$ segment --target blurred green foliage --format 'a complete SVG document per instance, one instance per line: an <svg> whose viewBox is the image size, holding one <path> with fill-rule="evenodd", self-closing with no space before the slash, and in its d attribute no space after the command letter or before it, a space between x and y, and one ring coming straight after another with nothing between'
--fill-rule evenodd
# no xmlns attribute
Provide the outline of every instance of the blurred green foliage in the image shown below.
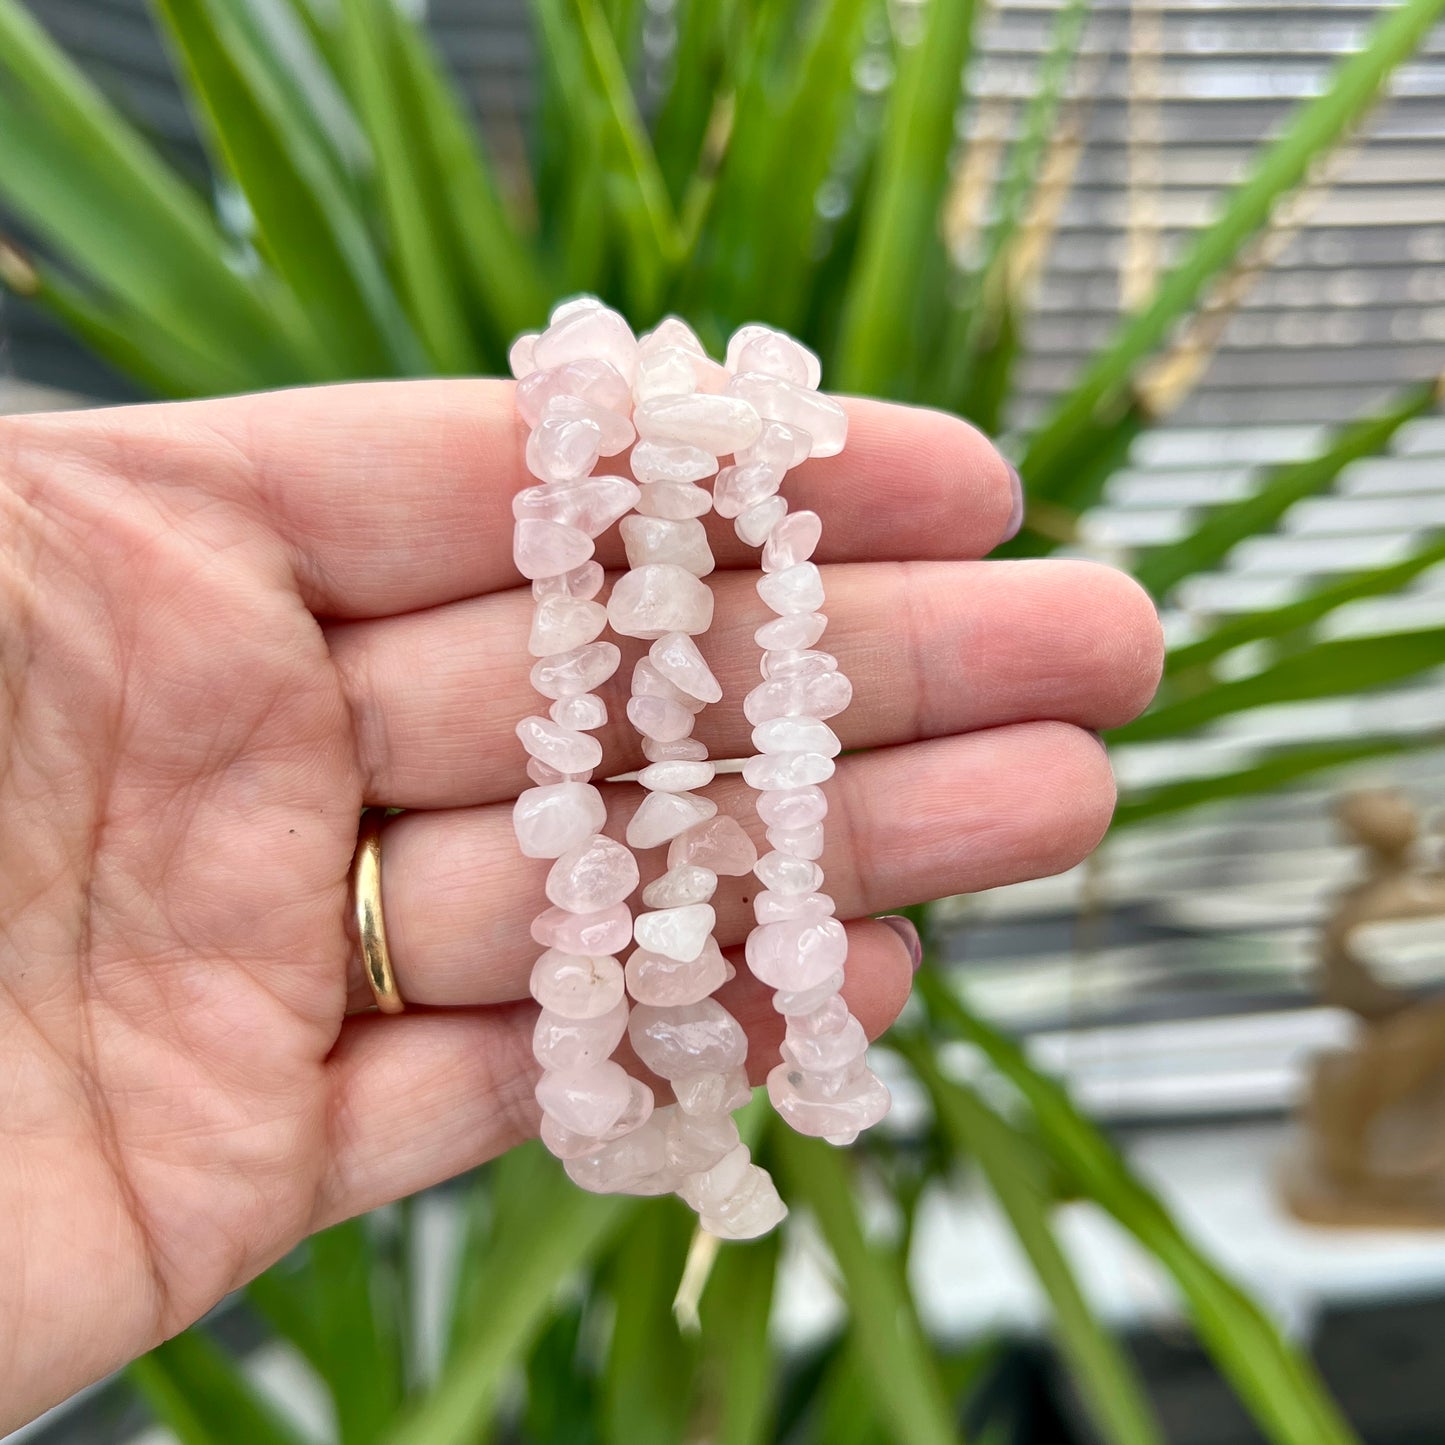
<svg viewBox="0 0 1445 1445"><path fill-rule="evenodd" d="M880 0L693 0L675 7L675 61L668 85L645 106L635 90L642 21L638 0L532 0L540 49L537 118L526 169L496 165L424 35L391 0L154 0L213 164L217 203L190 186L49 40L19 0L0 0L0 197L41 241L40 256L0 245L0 280L48 306L98 353L160 395L178 396L365 376L502 371L507 343L565 293L597 291L642 327L677 309L717 348L735 324L762 319L797 332L821 353L831 385L950 408L993 430L1007 429L1015 370L1029 334L1031 296L1080 150L1081 102L1069 91L1088 5L1060 0L1051 42L985 202L956 136L982 4L967 0L888 9ZM933 1103L933 1122L908 1146L883 1138L845 1154L772 1127L759 1144L796 1208L783 1239L725 1248L709 1270L679 1205L582 1195L536 1146L516 1151L468 1184L450 1296L439 1304L420 1289L414 1211L404 1206L320 1235L249 1288L250 1303L309 1366L332 1403L340 1445L460 1445L489 1440L584 1445L931 1442L1008 1439L1008 1421L986 1414L995 1343L930 1340L909 1284L914 1220L922 1200L955 1190L971 1164L996 1197L1049 1303L1056 1340L1095 1431L1113 1445L1163 1440L1128 1356L1090 1309L1052 1227L1061 1203L1084 1200L1111 1217L1170 1278L1205 1347L1274 1445L1333 1445L1354 1439L1301 1355L1203 1255L1059 1087L925 971L920 1014L889 1045ZM1208 361L1222 323L1289 228L1291 200L1308 190L1445 8L1445 0L1402 0L1284 129L1032 434L1005 437L1025 476L1029 513L1011 555L1044 555L1067 541L1141 433L1177 407ZM1217 623L1172 653L1158 704L1123 737L1174 741L1248 708L1396 683L1439 662L1438 630L1329 641L1318 628L1340 605L1404 585L1443 556L1435 541L1404 561L1336 582L1282 608ZM1429 384L1345 428L1317 457L1272 470L1246 500L1214 510L1192 534L1138 556L1136 573L1161 602L1439 402ZM304 1439L201 1329L157 1349L131 1375L154 1412L189 1445ZM1407 745L1393 736L1276 748L1233 774L1124 796L1122 826ZM848 1307L839 1333L807 1358L785 1357L768 1338L781 1249L821 1252ZM697 1331L679 1331L670 1304L689 1261L704 1283ZM966 1085L939 1062L942 1042L972 1049L986 1074ZM863 53L893 77L883 94L865 93L854 78ZM1247 676L1226 665L1247 644L1263 659Z"/></svg>

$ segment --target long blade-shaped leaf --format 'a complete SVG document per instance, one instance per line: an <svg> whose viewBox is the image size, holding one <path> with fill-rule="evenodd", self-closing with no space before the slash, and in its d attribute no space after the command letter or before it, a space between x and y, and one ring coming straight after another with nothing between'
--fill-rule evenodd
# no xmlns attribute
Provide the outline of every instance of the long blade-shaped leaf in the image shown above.
<svg viewBox="0 0 1445 1445"><path fill-rule="evenodd" d="M636 1203L616 1196L600 1197L579 1191L554 1165L526 1201L527 1209L508 1212L508 1223L495 1231L496 1246L480 1263L473 1283L471 1315L448 1365L432 1391L388 1438L390 1445L472 1445L492 1413L508 1369L520 1362L553 1308L557 1289L615 1233L637 1209ZM502 1161L500 1167L525 1168L540 1146L529 1146Z"/></svg>
<svg viewBox="0 0 1445 1445"><path fill-rule="evenodd" d="M835 1259L850 1306L850 1327L860 1361L867 1371L879 1414L900 1445L958 1445L960 1435L911 1300L901 1264L866 1239L853 1196L853 1182L842 1154L820 1141L776 1131L773 1146L793 1197L809 1205Z"/></svg>
<svg viewBox="0 0 1445 1445"><path fill-rule="evenodd" d="M1249 177L1234 191L1217 220L1198 235L1182 259L1158 287L1151 302L1124 322L1111 343L1090 362L1082 378L1057 406L1031 441L1020 469L1038 494L1049 496L1069 479L1071 455L1081 436L1119 410L1139 366L1165 338L1173 326L1196 305L1208 283L1221 273L1266 223L1275 204L1305 179L1312 165L1356 125L1378 97L1392 71L1413 53L1445 9L1445 0L1406 0L1386 12L1363 50L1341 63L1325 93L1298 109L1282 134L1260 155Z"/></svg>
<svg viewBox="0 0 1445 1445"><path fill-rule="evenodd" d="M1115 830L1227 799L1271 792L1309 775L1363 761L1399 754L1440 742L1438 735L1413 738L1375 737L1335 744L1288 747L1273 752L1265 761L1233 772L1201 778L1191 778L1122 794L1110 826Z"/></svg>
<svg viewBox="0 0 1445 1445"><path fill-rule="evenodd" d="M1285 1341L1276 1328L1245 1293L1222 1275L1182 1233L1163 1204L1136 1177L1095 1126L1078 1112L1063 1086L1034 1069L1019 1046L965 1008L943 979L924 967L916 984L936 1025L947 1034L978 1047L1030 1107L1041 1142L1081 1194L1094 1200L1128 1230L1171 1273L1188 1305L1204 1344L1274 1445L1359 1445L1356 1437L1329 1398L1310 1364Z"/></svg>
<svg viewBox="0 0 1445 1445"><path fill-rule="evenodd" d="M425 357L395 295L363 221L310 134L288 125L286 102L243 26L237 23L224 0L154 0L183 59L212 144L244 192L255 220L258 244L303 302L333 377L425 371Z"/></svg>
<svg viewBox="0 0 1445 1445"><path fill-rule="evenodd" d="M179 347L205 358L206 370L233 373L254 387L315 377L295 330L299 316L292 301L264 277L248 282L227 261L228 243L199 200L64 55L16 0L0 0L0 193L99 294L106 313L146 316L151 331L174 338Z"/></svg>
<svg viewBox="0 0 1445 1445"><path fill-rule="evenodd" d="M715 1265L703 1299L701 1314L702 1354L698 1371L702 1394L699 1417L690 1435L721 1445L765 1445L774 1438L771 1422L775 1384L775 1347L769 1333L779 1250L776 1232L756 1242L725 1247Z"/></svg>
<svg viewBox="0 0 1445 1445"><path fill-rule="evenodd" d="M985 1105L973 1090L943 1078L926 1043L915 1035L898 1039L896 1045L927 1087L942 1127L961 1154L978 1162L1052 1306L1059 1344L1081 1394L1103 1437L1114 1445L1162 1445L1163 1435L1127 1356L1089 1307L1050 1222L1051 1194L1048 1168L1036 1145Z"/></svg>
<svg viewBox="0 0 1445 1445"><path fill-rule="evenodd" d="M1272 468L1256 493L1215 509L1195 531L1175 542L1155 549L1140 559L1133 569L1136 579L1156 596L1162 596L1184 579L1213 567L1239 542L1272 528L1292 505L1327 488L1350 463L1382 452L1402 426L1433 408L1440 399L1436 384L1414 388L1377 414L1360 420L1341 431L1323 452L1304 460Z"/></svg>
<svg viewBox="0 0 1445 1445"><path fill-rule="evenodd" d="M513 336L545 321L550 287L535 252L503 198L492 166L457 95L420 28L400 21L393 32L419 119L414 139L419 166L425 166L428 184L441 196L449 214L451 246L477 307L488 321L496 366L500 366Z"/></svg>
<svg viewBox="0 0 1445 1445"><path fill-rule="evenodd" d="M1237 712L1262 706L1355 694L1404 680L1445 664L1445 628L1430 628L1375 636L1351 637L1324 641L1278 661L1251 676L1217 684L1154 709L1109 735L1112 742L1143 742L1176 736Z"/></svg>
<svg viewBox="0 0 1445 1445"><path fill-rule="evenodd" d="M464 320L462 293L454 272L454 258L447 244L450 229L444 226L443 191L423 165L424 119L417 109L407 60L399 30L404 25L391 0L342 0L344 51L353 94L375 156L381 201L392 245L393 262L403 296L435 368L454 373L477 369L479 358Z"/></svg>
<svg viewBox="0 0 1445 1445"><path fill-rule="evenodd" d="M1249 642L1287 636L1300 632L1341 607L1360 599L1399 592L1423 573L1445 562L1445 538L1426 544L1405 560L1360 572L1313 591L1290 603L1232 618L1194 642L1171 649L1165 658L1165 676L1177 676L1212 662L1226 652Z"/></svg>
<svg viewBox="0 0 1445 1445"><path fill-rule="evenodd" d="M127 1375L161 1423L174 1432L183 1445L228 1445L237 1440L251 1445L305 1445L304 1437L281 1417L271 1404L253 1388L240 1365L211 1341L200 1328L193 1328L160 1346L128 1367Z"/></svg>
<svg viewBox="0 0 1445 1445"><path fill-rule="evenodd" d="M964 68L971 53L975 0L953 0L926 7L923 34L902 52L850 284L837 351L837 384L846 389L885 395L913 345L921 304L914 284L921 258L941 248L940 211L962 90Z"/></svg>

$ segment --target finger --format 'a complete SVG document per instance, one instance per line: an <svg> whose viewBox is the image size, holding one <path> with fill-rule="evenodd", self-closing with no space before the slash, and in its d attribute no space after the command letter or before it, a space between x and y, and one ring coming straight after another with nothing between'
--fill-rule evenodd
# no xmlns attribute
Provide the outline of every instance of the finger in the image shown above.
<svg viewBox="0 0 1445 1445"><path fill-rule="evenodd" d="M530 1051L536 1006L521 1003L496 1008L392 1017L373 1015L348 1021L328 1065L331 1084L331 1151L318 1205L318 1228L387 1203L467 1170L536 1134L540 1116L532 1092L539 1071ZM882 923L865 920L849 923L849 976L843 995L871 1038L877 1038L896 1018L907 997L912 964L900 939ZM738 977L718 995L744 1026L749 1038L748 1073L756 1085L777 1061L783 1023L771 1006L771 994L740 967ZM648 1076L662 1102L668 1098L664 1086ZM630 1059L634 1072L647 1075Z"/></svg>
<svg viewBox="0 0 1445 1445"><path fill-rule="evenodd" d="M1096 730L1118 726L1141 711L1153 693L1162 663L1161 633L1152 601L1127 575L1089 562L1020 561L827 567L824 577L830 625L823 641L855 684L853 704L830 723L848 748L880 746L1039 718L1055 718ZM511 732L518 720L547 706L531 688L523 645L532 609L529 595L512 591L399 618L336 626L327 634L354 720L367 797L373 802L408 807L459 806L512 797L527 784L524 752ZM699 643L724 688L724 700L700 714L695 733L716 757L738 757L752 752L742 698L759 681L755 627L771 615L754 591L752 575L716 575L716 622ZM597 734L604 745L603 777L629 771L642 764L640 742L624 713L633 662L647 645L623 639L624 663L603 690L610 722Z"/></svg>
<svg viewBox="0 0 1445 1445"><path fill-rule="evenodd" d="M126 466L151 483L197 485L244 506L288 544L302 593L313 611L332 616L384 616L517 585L512 559L512 495L535 482L523 464L525 428L515 414L511 381L440 380L331 386L187 403L168 408L163 424L154 407L90 414L83 426L127 442ZM981 432L947 414L865 400L850 401L850 444L839 457L807 463L788 478L788 494L797 506L817 506L827 523L822 556L834 560L982 556L1004 537L1013 505L1014 475ZM725 523L719 541L740 559L745 552ZM597 470L626 473L625 458L603 459Z"/></svg>
<svg viewBox="0 0 1445 1445"><path fill-rule="evenodd" d="M1062 871L1087 857L1106 829L1115 799L1106 753L1093 735L1066 724L1040 721L844 758L826 789L830 800L823 868L840 917L848 918ZM545 905L544 884L549 862L522 858L512 836L509 806L497 805L478 809L406 814L389 822L383 836L383 908L401 996L415 1003L453 1006L498 1003L526 996L529 972L538 952L528 928ZM725 947L743 943L752 924L753 879L722 879L715 899L717 939ZM765 848L750 790L736 774L718 778L707 792ZM610 806L608 833L619 838L642 793L635 785L612 785L604 790ZM665 867L665 849L640 856L645 880ZM358 962L351 984L353 1002L367 999Z"/></svg>

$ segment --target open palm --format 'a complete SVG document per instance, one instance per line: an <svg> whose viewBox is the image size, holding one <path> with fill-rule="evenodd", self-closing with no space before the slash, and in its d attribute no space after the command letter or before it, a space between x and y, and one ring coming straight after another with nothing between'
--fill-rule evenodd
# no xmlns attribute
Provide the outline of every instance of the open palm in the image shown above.
<svg viewBox="0 0 1445 1445"><path fill-rule="evenodd" d="M526 484L509 383L418 381L0 421L0 1211L0 1432L176 1331L311 1231L467 1168L533 1133L529 933L546 865L518 857L510 839L510 802L526 782L511 726L532 708L524 646L531 600L510 569L510 495ZM828 881L851 925L849 1004L876 1036L902 1007L910 975L906 949L868 912L1067 868L1097 843L1112 809L1113 783L1093 730L1123 723L1152 695L1161 653L1152 607L1126 577L1082 563L977 562L1007 531L1013 496L1007 468L976 432L941 415L854 402L850 450L798 472L795 495L822 513L830 634L858 701L839 721L848 756L832 784ZM727 694L700 724L716 756L747 751L740 699L757 674L751 631L764 618L745 551L725 524L715 529L717 621L704 649ZM410 809L386 829L384 900L406 1015L347 1017L368 1003L348 926L346 877L365 803ZM750 1030L750 1070L759 1077L776 1057L778 1021L743 970L724 996ZM603 773L624 773L640 760L615 693ZM740 945L750 916L741 879L717 898L721 941ZM749 820L740 779L713 784L721 807ZM621 783L605 790L623 822L638 799Z"/></svg>

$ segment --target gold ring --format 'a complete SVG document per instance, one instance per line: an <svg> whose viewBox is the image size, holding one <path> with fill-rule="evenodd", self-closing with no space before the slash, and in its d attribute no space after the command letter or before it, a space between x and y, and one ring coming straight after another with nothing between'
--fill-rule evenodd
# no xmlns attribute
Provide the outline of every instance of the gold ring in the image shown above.
<svg viewBox="0 0 1445 1445"><path fill-rule="evenodd" d="M368 809L363 812L351 876L357 928L366 976L378 1008L382 1013L395 1014L404 1011L404 1002L398 990L388 949L382 907L381 878L381 831L386 815L385 809Z"/></svg>

